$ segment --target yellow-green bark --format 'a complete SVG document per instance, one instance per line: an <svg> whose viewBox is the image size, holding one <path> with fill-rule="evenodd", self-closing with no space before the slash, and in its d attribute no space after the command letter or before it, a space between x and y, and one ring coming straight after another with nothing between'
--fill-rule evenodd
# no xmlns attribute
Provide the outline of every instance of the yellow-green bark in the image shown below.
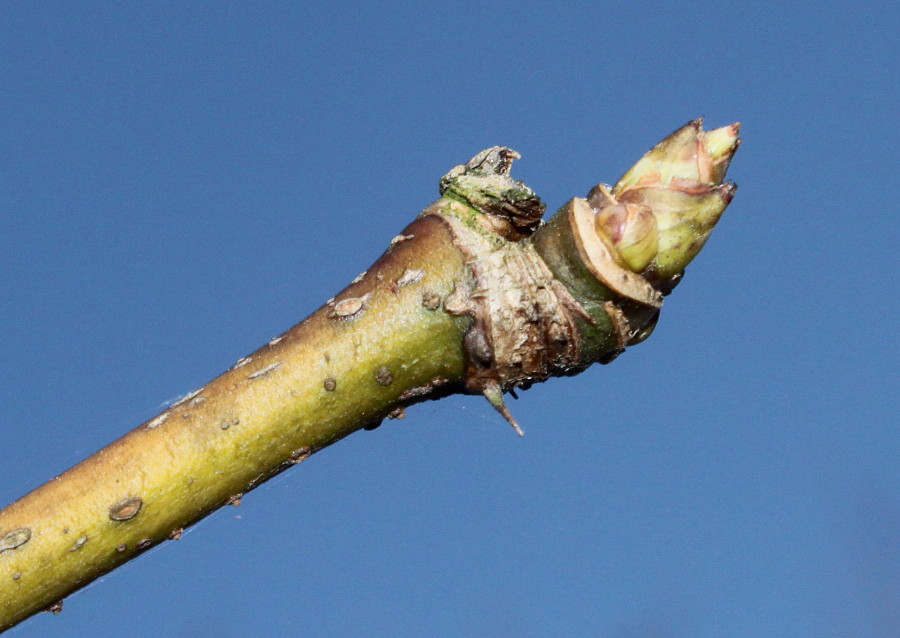
<svg viewBox="0 0 900 638"><path fill-rule="evenodd" d="M237 363L231 369L76 466L0 511L0 537L10 535L9 544L25 541L0 553L0 628L5 628L49 605L158 542L178 536L180 530L273 474L353 431L383 418L408 394L461 379L464 367L461 339L468 320L442 311L439 302L453 290L454 282L471 277L443 224L431 217L414 222L359 282L351 285L306 320Z"/></svg>

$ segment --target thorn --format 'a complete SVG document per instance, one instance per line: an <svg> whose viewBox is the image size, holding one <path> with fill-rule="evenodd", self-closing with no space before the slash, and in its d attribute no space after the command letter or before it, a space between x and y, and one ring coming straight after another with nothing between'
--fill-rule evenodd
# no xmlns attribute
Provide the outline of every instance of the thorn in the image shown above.
<svg viewBox="0 0 900 638"><path fill-rule="evenodd" d="M504 401L500 387L498 383L494 381L484 386L482 390L483 394L488 401L510 424L519 436L524 436L524 433L513 416L509 411Z"/></svg>

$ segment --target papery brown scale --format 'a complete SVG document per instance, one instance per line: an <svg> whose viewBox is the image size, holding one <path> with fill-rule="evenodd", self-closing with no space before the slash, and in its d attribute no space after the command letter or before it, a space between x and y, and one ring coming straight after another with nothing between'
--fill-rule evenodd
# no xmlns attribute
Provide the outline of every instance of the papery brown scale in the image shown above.
<svg viewBox="0 0 900 638"><path fill-rule="evenodd" d="M673 177L668 187L690 195L699 195L708 192L710 188L709 184L704 182L700 182L690 179L685 179L677 177Z"/></svg>
<svg viewBox="0 0 900 638"><path fill-rule="evenodd" d="M606 206L597 212L595 223L598 231L603 233L612 241L614 245L620 242L625 232L625 227L628 217L627 205L618 205Z"/></svg>

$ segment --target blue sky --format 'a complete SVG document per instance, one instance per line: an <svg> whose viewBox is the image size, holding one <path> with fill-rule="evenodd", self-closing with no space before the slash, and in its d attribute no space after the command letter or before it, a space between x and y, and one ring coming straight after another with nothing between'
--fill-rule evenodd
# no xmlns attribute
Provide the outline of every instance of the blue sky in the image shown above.
<svg viewBox="0 0 900 638"><path fill-rule="evenodd" d="M613 181L653 143L688 120L703 115L710 127L741 120L743 142L729 174L741 186L723 221L666 306L654 337L607 366L535 387L510 405L527 433L520 440L481 398L457 397L412 408L404 420L351 436L197 526L176 543L168 543L67 600L61 616L41 615L9 633L13 636L419 636L597 636L613 638L895 637L900 626L900 452L897 323L897 9L895 3L347 3L4 3L0 10L0 422L0 503L8 503L141 422L313 311L378 256L392 236L437 195L437 178L484 147L502 143L523 153L512 172L536 189L552 209L600 181Z"/></svg>

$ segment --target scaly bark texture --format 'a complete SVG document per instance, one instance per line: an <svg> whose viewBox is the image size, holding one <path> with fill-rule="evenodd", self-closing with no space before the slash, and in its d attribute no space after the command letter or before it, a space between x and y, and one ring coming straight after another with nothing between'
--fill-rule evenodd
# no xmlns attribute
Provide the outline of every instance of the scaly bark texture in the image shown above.
<svg viewBox="0 0 900 638"><path fill-rule="evenodd" d="M441 196L390 242L389 248L375 264L314 314L126 435L0 511L0 631L41 610L60 611L63 597L158 543L179 537L184 528L319 450L358 429L375 426L415 402L455 392L481 393L522 433L503 402L503 393L557 375L573 374L596 362L606 363L651 332L662 303L704 241L733 194L734 187L721 181L738 142L736 125L706 133L697 120L678 130L647 154L614 187L596 186L586 198L574 198L545 223L540 220L545 206L529 188L508 175L516 153L504 147L489 148L441 179Z"/></svg>

